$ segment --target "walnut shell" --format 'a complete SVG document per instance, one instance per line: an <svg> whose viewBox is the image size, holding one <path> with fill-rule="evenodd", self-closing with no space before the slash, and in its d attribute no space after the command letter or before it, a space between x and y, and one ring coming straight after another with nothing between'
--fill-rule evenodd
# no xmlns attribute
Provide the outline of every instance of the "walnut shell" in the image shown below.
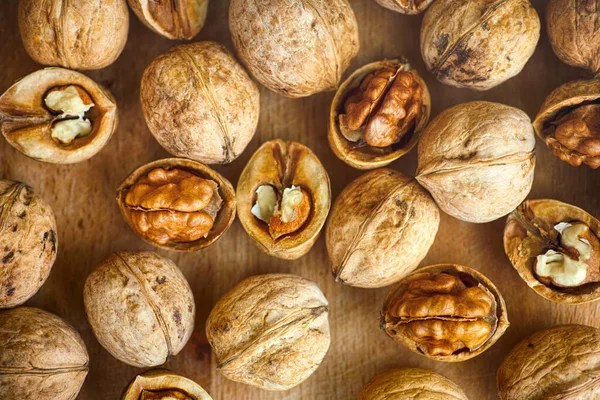
<svg viewBox="0 0 600 400"><path fill-rule="evenodd" d="M389 9L403 14L412 15L416 15L421 13L426 10L433 1L434 0L376 0L378 4L384 7Z"/></svg>
<svg viewBox="0 0 600 400"><path fill-rule="evenodd" d="M414 270L426 255L434 241L439 225L440 216L438 208L429 194L412 178L390 169L379 169L364 174L352 182L343 190L335 201L326 230L326 244L334 275L337 281L353 286L367 288L374 288L386 286L396 282Z"/></svg>
<svg viewBox="0 0 600 400"><path fill-rule="evenodd" d="M162 147L174 156L190 158L208 164L219 164L231 162L241 154L254 135L258 122L260 106L258 88L243 68L225 47L215 42L200 42L177 46L155 59L143 73L140 96L145 119L150 130Z"/></svg>
<svg viewBox="0 0 600 400"><path fill-rule="evenodd" d="M155 32L169 39L191 39L198 34L204 25L208 9L209 0L184 0L176 2L160 2L145 0L128 0L128 3L142 23Z"/></svg>
<svg viewBox="0 0 600 400"><path fill-rule="evenodd" d="M50 207L25 184L8 180L0 180L0 237L2 238L0 250L0 265L2 271L0 275L0 308L9 308L22 304L34 295L46 281L56 258L57 248L56 222L54 214Z"/></svg>
<svg viewBox="0 0 600 400"><path fill-rule="evenodd" d="M155 253L149 252L119 252L113 254L92 272L87 278L84 289L84 304L88 320L96 337L102 346L116 358L125 363L138 367L149 367L161 365L178 353L184 347L191 335L194 327L195 309L193 294L185 277L172 261Z"/></svg>
<svg viewBox="0 0 600 400"><path fill-rule="evenodd" d="M477 101L461 104L447 109L440 114L428 125L419 142L417 179L422 186L430 192L440 208L448 214L463 221L478 223L488 222L500 218L515 209L525 198L529 192L533 182L535 162L535 137L528 115L519 109L496 103Z"/></svg>
<svg viewBox="0 0 600 400"><path fill-rule="evenodd" d="M431 109L431 98L426 84L414 69L403 59L394 59L374 62L366 65L353 72L340 86L331 104L328 135L329 145L336 156L352 167L365 170L383 167L406 154L416 145L421 133L428 123ZM406 71L413 71L415 78L423 90L423 94L421 112L415 124L398 143L385 147L374 147L362 142L354 143L345 138L341 131L339 117L343 112L347 98L361 83L366 76L382 68L392 66L402 68Z"/></svg>
<svg viewBox="0 0 600 400"><path fill-rule="evenodd" d="M497 375L498 396L502 400L574 400L593 399L597 398L600 386L596 371L600 370L600 330L589 326L581 325L559 325L539 331L517 344L506 357L500 366Z"/></svg>
<svg viewBox="0 0 600 400"><path fill-rule="evenodd" d="M76 330L60 317L36 308L20 307L15 309L0 311L0 398L8 400L75 400L88 372L89 359L85 344Z"/></svg>
<svg viewBox="0 0 600 400"><path fill-rule="evenodd" d="M123 216L133 230L139 233L129 214L125 199L132 186L151 171L157 168L162 168L166 170L179 169L190 172L202 178L215 182L218 187L218 194L223 201L217 213L212 227L207 236L190 242L182 242L170 241L164 244L160 244L141 234L142 239L156 247L168 250L185 251L196 251L205 248L218 240L229 228L235 219L236 209L236 199L234 190L230 182L224 177L207 166L192 160L177 158L170 158L154 161L139 167L128 176L119 186L116 199Z"/></svg>
<svg viewBox="0 0 600 400"><path fill-rule="evenodd" d="M31 57L40 64L52 66L60 66L71 69L90 70L103 68L113 63L121 53L126 43L129 29L129 13L125 0L106 0L101 2L87 1L39 0L19 0L18 17L19 29L24 46Z"/></svg>
<svg viewBox="0 0 600 400"><path fill-rule="evenodd" d="M297 276L284 274L267 274L248 278L239 283L219 300L211 312L206 323L206 332L208 340L214 351L217 359L217 369L229 379L269 390L287 390L306 380L317 368L326 354L330 344L330 338L328 318L328 302L319 288L315 283Z"/></svg>
<svg viewBox="0 0 600 400"><path fill-rule="evenodd" d="M440 82L452 86L477 90L488 90L519 74L534 52L540 36L540 22L539 17L529 0L502 0L498 1L482 0L437 0L429 7L423 20L421 31L421 52L427 68Z"/></svg>
<svg viewBox="0 0 600 400"><path fill-rule="evenodd" d="M208 393L199 385L193 381L185 377L163 369L150 370L136 377L130 384L123 395L122 400L143 400L147 398L146 396L153 395L155 399L163 399L202 400L212 400Z"/></svg>
<svg viewBox="0 0 600 400"><path fill-rule="evenodd" d="M230 4L229 17L229 25L233 42L241 59L252 74L261 84L278 93L292 98L303 97L324 91L335 90L342 76L359 50L358 25L353 11L347 0L303 0L292 2L285 0L261 0L250 2L243 0L232 0Z"/></svg>
<svg viewBox="0 0 600 400"><path fill-rule="evenodd" d="M24 77L11 86L0 98L0 130L8 142L26 156L39 161L62 164L78 163L92 157L104 148L116 129L118 121L117 105L112 95L108 90L81 73L61 68L46 68L34 72ZM51 90L72 85L81 90L92 102L93 106L85 115L91 123L92 131L88 135L76 138L66 145L53 138L52 131L55 124L72 117L50 110L44 101Z"/></svg>
<svg viewBox="0 0 600 400"><path fill-rule="evenodd" d="M399 400L413 400L417 399L430 400L468 400L461 388L455 383L441 375L429 370L414 368L398 368L378 375L365 385L359 394L358 400L384 400L388 399Z"/></svg>

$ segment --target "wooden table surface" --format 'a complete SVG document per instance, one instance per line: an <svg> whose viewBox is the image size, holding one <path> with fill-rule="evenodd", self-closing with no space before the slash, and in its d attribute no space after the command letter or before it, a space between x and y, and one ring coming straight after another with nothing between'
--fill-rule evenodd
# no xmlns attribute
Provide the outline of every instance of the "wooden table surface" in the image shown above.
<svg viewBox="0 0 600 400"><path fill-rule="evenodd" d="M458 383L472 400L496 399L495 373L506 353L521 339L539 329L561 323L581 323L600 327L599 303L576 306L557 305L535 294L520 278L504 254L502 243L503 219L483 225L468 224L442 214L439 233L423 265L446 262L465 264L485 273L498 287L507 302L511 325L506 334L487 352L459 365L431 361L398 345L378 329L378 314L387 289L368 290L346 287L333 281L323 235L308 255L293 263L266 256L254 245L237 220L216 245L192 254L158 251L176 262L191 284L197 305L196 329L185 349L165 366L200 383L216 400L251 399L355 399L362 386L376 374L395 367L417 367L433 369ZM47 283L26 305L39 307L64 317L82 334L90 355L90 372L79 396L82 400L117 399L128 382L142 370L120 363L98 344L86 320L81 296L86 275L115 250L153 250L128 228L115 203L115 191L121 180L139 165L168 156L146 128L139 101L139 84L143 70L154 58L176 44L149 31L132 13L129 40L120 58L110 67L87 74L110 89L119 103L120 126L104 150L86 163L62 166L31 161L0 138L0 177L27 182L51 205L57 217L59 241L58 257ZM209 311L221 295L246 276L275 272L294 273L317 282L330 302L331 347L323 363L309 379L295 389L280 393L263 391L227 380L216 371L214 358L203 331ZM386 57L405 55L424 77L432 94L433 117L447 107L471 100L484 99L520 107L533 119L546 95L562 83L583 76L583 72L562 64L553 54L545 31L532 59L519 76L492 90L480 93L440 85L425 69L419 50L420 17L402 16L378 6L374 0L351 0L360 27L361 51L349 70ZM248 159L263 141L278 137L301 142L314 150L330 174L334 197L359 173L336 158L327 145L328 108L334 94L329 92L298 100L283 98L261 87L261 116L257 133L245 152L232 164L215 167L234 184ZM596 216L600 215L600 172L584 167L574 168L556 159L538 139L536 178L530 198L554 198L580 206ZM17 25L17 0L2 0L0 7L0 93L7 89L15 80L41 67L30 60L21 43ZM233 49L228 30L228 0L212 0L206 25L196 40L217 40ZM391 166L407 174L414 174L416 167L416 149ZM541 18L545 21L545 0L533 0Z"/></svg>

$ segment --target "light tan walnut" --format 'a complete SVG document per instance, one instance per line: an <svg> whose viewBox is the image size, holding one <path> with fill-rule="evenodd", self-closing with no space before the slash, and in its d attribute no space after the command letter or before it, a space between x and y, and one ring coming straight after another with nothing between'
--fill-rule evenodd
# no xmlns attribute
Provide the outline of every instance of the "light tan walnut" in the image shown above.
<svg viewBox="0 0 600 400"><path fill-rule="evenodd" d="M128 386L121 400L213 400L202 387L193 381L185 377L163 369L154 369L137 376Z"/></svg>
<svg viewBox="0 0 600 400"><path fill-rule="evenodd" d="M394 11L404 14L410 15L414 15L419 14L426 10L433 1L434 0L376 0L380 5Z"/></svg>
<svg viewBox="0 0 600 400"><path fill-rule="evenodd" d="M142 22L153 31L169 39L191 39L197 35L204 25L208 8L209 0L178 0L174 1L138 0L128 0L128 4Z"/></svg>

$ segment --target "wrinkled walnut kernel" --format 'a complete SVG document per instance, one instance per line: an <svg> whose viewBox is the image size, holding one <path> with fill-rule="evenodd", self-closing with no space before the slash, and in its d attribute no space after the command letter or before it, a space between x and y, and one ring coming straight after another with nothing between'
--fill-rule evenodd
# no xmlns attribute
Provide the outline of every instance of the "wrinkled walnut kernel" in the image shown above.
<svg viewBox="0 0 600 400"><path fill-rule="evenodd" d="M554 135L559 144L570 150L589 157L599 157L597 164L600 166L600 104L590 104L578 107L559 118L551 124L555 128Z"/></svg>
<svg viewBox="0 0 600 400"><path fill-rule="evenodd" d="M189 396L185 393L175 389L166 390L154 391L143 390L138 400L193 400L193 398Z"/></svg>
<svg viewBox="0 0 600 400"><path fill-rule="evenodd" d="M268 224L269 228L269 233L273 239L296 232L302 227L309 217L311 210L311 205L310 196L306 191L299 187L293 185L289 188L284 189L280 200L274 188L269 185L262 185L256 190L257 199L251 211L255 217Z"/></svg>
<svg viewBox="0 0 600 400"><path fill-rule="evenodd" d="M61 144L68 145L76 139L87 136L92 132L93 128L91 121L86 116L94 104L88 93L81 88L73 85L52 88L46 95L44 99L44 103L51 112L58 115L54 121L51 130L51 136L57 144Z"/></svg>

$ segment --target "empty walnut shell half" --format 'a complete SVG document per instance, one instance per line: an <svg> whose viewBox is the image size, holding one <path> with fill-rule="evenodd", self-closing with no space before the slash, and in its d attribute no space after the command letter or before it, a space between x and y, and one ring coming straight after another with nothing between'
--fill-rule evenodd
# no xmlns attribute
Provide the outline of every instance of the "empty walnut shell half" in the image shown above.
<svg viewBox="0 0 600 400"><path fill-rule="evenodd" d="M493 345L504 333L509 325L506 305L500 293L493 283L479 272L471 268L454 264L440 264L419 269L396 284L386 296L381 314L381 328L393 339L414 352L435 360L449 362L461 362L472 358L482 353Z"/></svg>
<svg viewBox="0 0 600 400"><path fill-rule="evenodd" d="M38 308L21 307L13 309L0 311L0 398L7 400L72 400L76 398L87 375L89 359L85 344L76 330L61 318Z"/></svg>
<svg viewBox="0 0 600 400"><path fill-rule="evenodd" d="M582 325L559 325L539 331L517 344L506 357L502 363L497 373L497 384L499 399L504 400L573 400L596 399L600 390L600 380L597 372L600 368L600 330L593 327Z"/></svg>
<svg viewBox="0 0 600 400"><path fill-rule="evenodd" d="M253 155L244 169L239 179L236 194L239 219L247 233L252 237L259 248L269 255L284 259L296 259L308 253L317 239L329 213L331 201L331 193L329 177L316 155L308 147L296 142L286 142L280 139L265 142Z"/></svg>
<svg viewBox="0 0 600 400"><path fill-rule="evenodd" d="M526 283L538 294L554 302L572 304L584 303L600 299L600 221L580 208L554 200L543 199L541 200L527 200L509 215L504 232L504 248L512 264Z"/></svg>
<svg viewBox="0 0 600 400"><path fill-rule="evenodd" d="M214 170L196 161L179 158L170 158L155 161L139 167L124 180L117 192L117 202L122 213L131 228L147 242L159 248L181 251L195 251L207 247L219 239L229 228L235 218L236 203L234 189L228 180Z"/></svg>
<svg viewBox="0 0 600 400"><path fill-rule="evenodd" d="M130 384L123 395L122 400L212 400L208 393L199 385L193 381L185 377L163 369L154 369L137 376Z"/></svg>
<svg viewBox="0 0 600 400"><path fill-rule="evenodd" d="M595 169L600 167L600 79L570 81L555 90L547 97L533 123L534 128L539 137L544 140L554 155L573 166L579 166L584 163Z"/></svg>
<svg viewBox="0 0 600 400"><path fill-rule="evenodd" d="M10 144L28 157L44 162L64 164L76 163L89 159L101 150L108 142L116 128L118 119L117 106L110 92L83 74L62 68L46 68L29 74L11 86L0 98L0 130Z"/></svg>
<svg viewBox="0 0 600 400"><path fill-rule="evenodd" d="M378 4L391 10L404 14L410 15L414 15L419 14L426 10L433 1L434 0L376 0Z"/></svg>
<svg viewBox="0 0 600 400"><path fill-rule="evenodd" d="M330 146L336 156L351 166L360 169L372 169L385 166L409 152L416 144L422 131L429 121L431 101L427 86L416 70L412 69L405 60L395 59L371 63L357 70L340 86L331 105L328 137Z"/></svg>
<svg viewBox="0 0 600 400"><path fill-rule="evenodd" d="M316 284L298 276L283 274L268 274L248 278L239 283L219 300L211 312L206 323L206 336L216 356L217 368L228 379L259 387L263 389L278 391L290 389L307 379L319 366L326 354L330 344L330 336L328 318L328 302Z"/></svg>
<svg viewBox="0 0 600 400"><path fill-rule="evenodd" d="M153 31L169 39L191 39L197 35L204 25L208 9L209 0L188 0L166 1L128 0L128 4L142 22Z"/></svg>

